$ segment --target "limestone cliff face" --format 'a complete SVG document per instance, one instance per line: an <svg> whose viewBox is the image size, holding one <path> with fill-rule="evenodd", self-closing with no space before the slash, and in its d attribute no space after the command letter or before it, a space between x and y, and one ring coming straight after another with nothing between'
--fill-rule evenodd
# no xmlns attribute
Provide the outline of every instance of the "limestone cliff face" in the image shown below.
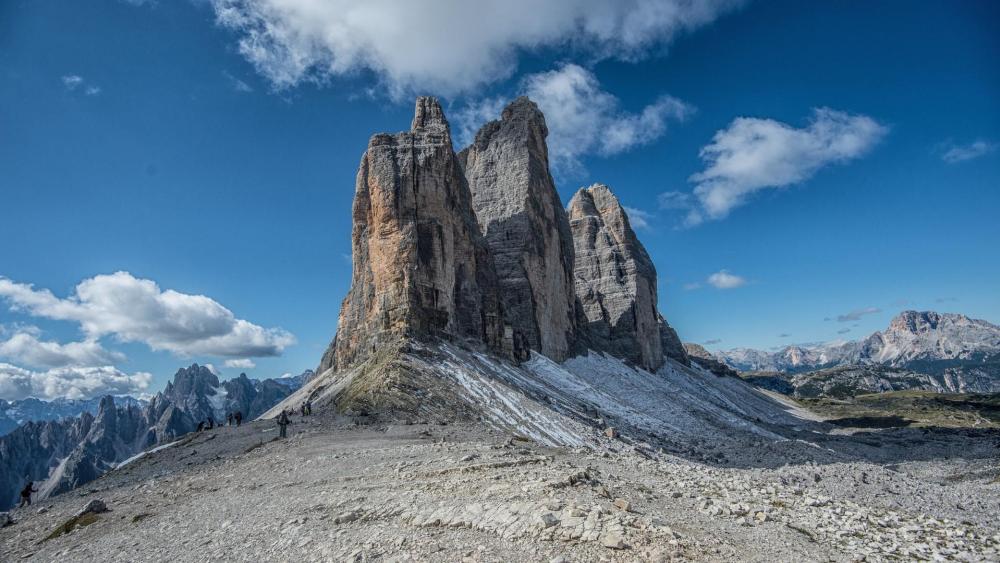
<svg viewBox="0 0 1000 563"><path fill-rule="evenodd" d="M565 360L571 354L576 338L576 318L573 275L574 247L567 217L549 171L546 138L548 132L542 112L527 98L521 96L504 109L500 120L489 122L480 129L473 143L459 154L472 196L473 208L494 260L507 329L520 334L527 346L557 361Z"/></svg>
<svg viewBox="0 0 1000 563"><path fill-rule="evenodd" d="M687 359L675 333L657 311L656 271L651 260L632 229L625 211L609 188L601 183L576 192L569 205L569 216L575 247L575 293L580 305L581 321L581 337L591 349L607 352L649 370L657 370L664 362L665 350L685 363Z"/></svg>
<svg viewBox="0 0 1000 563"><path fill-rule="evenodd" d="M359 166L353 209L353 275L351 288L343 303L331 353L325 355L319 371L335 366L342 368L365 358L381 344L402 337L444 336L486 344L499 350L503 336L502 315L496 292L496 275L472 209L468 186L452 147L449 125L436 98L418 97L411 130L393 135L383 133L373 136Z"/></svg>

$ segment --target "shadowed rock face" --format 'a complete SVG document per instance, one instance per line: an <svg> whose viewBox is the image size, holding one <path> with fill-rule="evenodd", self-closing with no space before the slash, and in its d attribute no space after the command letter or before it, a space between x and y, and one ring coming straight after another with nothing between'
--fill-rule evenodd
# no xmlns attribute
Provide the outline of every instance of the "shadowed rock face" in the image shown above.
<svg viewBox="0 0 1000 563"><path fill-rule="evenodd" d="M381 344L403 337L443 336L485 344L500 350L503 332L501 311L496 293L496 275L471 206L468 187L452 147L449 127L437 99L424 97L418 99L411 130L393 135L381 134L373 136L362 159L356 182L352 233L353 267L352 286L342 305L337 334L320 367L321 372L333 366L341 368L363 359Z"/></svg>
<svg viewBox="0 0 1000 563"><path fill-rule="evenodd" d="M573 286L573 243L568 221L549 171L546 142L547 130L544 117L535 104L524 96L515 100L504 109L500 120L489 122L480 129L473 143L458 155L467 179L476 216L494 259L505 319L509 329L522 335L527 346L557 361L565 360L573 351L576 329L576 317Z"/></svg>
<svg viewBox="0 0 1000 563"><path fill-rule="evenodd" d="M649 370L658 369L663 363L665 350L685 364L687 359L675 333L657 311L656 271L648 255L632 229L625 211L608 187L601 183L576 192L569 205L569 217L575 245L575 293L579 303L582 320L581 336L590 348L607 352Z"/></svg>

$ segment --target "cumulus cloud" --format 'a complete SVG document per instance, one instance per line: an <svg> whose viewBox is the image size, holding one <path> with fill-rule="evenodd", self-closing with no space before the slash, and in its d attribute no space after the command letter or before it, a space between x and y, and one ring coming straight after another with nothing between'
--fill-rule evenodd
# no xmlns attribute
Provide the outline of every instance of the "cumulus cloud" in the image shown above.
<svg viewBox="0 0 1000 563"><path fill-rule="evenodd" d="M869 307L862 309L854 310L844 314L838 315L836 318L837 322L847 322L858 321L864 316L881 312L881 309L876 307Z"/></svg>
<svg viewBox="0 0 1000 563"><path fill-rule="evenodd" d="M585 68L572 64L567 64L555 70L529 75L522 82L521 92L533 100L544 113L549 132L548 141L550 159L554 168L564 172L578 170L580 166L579 158L585 154L614 155L651 142L665 133L668 121L685 119L694 110L685 103L669 96L663 96L637 113L630 113L621 109L618 98L603 89L595 75Z"/></svg>
<svg viewBox="0 0 1000 563"><path fill-rule="evenodd" d="M152 380L152 375L145 372L139 372L129 375L111 366L95 367L64 367L41 371L34 371L6 363L0 363L0 398L8 400L16 400L32 397L48 400L62 397L72 399L82 399L105 395L138 394L148 388Z"/></svg>
<svg viewBox="0 0 1000 563"><path fill-rule="evenodd" d="M950 142L945 144L941 153L942 160L950 164L957 163L981 157L993 152L997 149L998 145L994 143L981 139L965 145L956 145Z"/></svg>
<svg viewBox="0 0 1000 563"><path fill-rule="evenodd" d="M106 350L96 339L62 344L57 342L40 340L37 331L27 331L23 330L14 333L9 339L0 342L0 356L17 363L36 367L99 366L111 364L126 359L122 353Z"/></svg>
<svg viewBox="0 0 1000 563"><path fill-rule="evenodd" d="M710 144L702 148L700 155L706 166L704 170L691 176L690 180L696 184L691 200L670 194L661 200L672 206L689 209L684 225L693 226L705 221L725 218L734 209L746 203L755 194L763 190L787 187L807 180L823 167L856 159L865 154L884 137L888 129L868 116L851 114L826 108L817 108L807 127L799 128L771 119L741 117L733 120L727 128L717 132Z"/></svg>
<svg viewBox="0 0 1000 563"><path fill-rule="evenodd" d="M304 81L322 82L337 76L373 73L391 96L430 91L447 96L476 89L483 85L509 77L515 71L520 53L550 47L561 47L592 60L607 58L638 60L651 53L660 54L677 34L704 26L739 4L739 0L623 0L617 3L600 0L567 0L543 3L527 0L444 0L432 3L385 0L211 0L218 24L236 32L239 52L278 89L290 87Z"/></svg>
<svg viewBox="0 0 1000 563"><path fill-rule="evenodd" d="M731 273L726 270L719 270L721 271L709 275L706 282L717 289L732 289L740 287L746 284L747 280L740 276Z"/></svg>
<svg viewBox="0 0 1000 563"><path fill-rule="evenodd" d="M577 173L583 169L579 158L587 153L608 156L621 153L654 141L665 134L669 120L683 121L695 110L687 104L670 96L662 96L636 113L623 110L617 97L603 89L598 79L591 71L574 64L565 64L554 70L527 75L520 83L518 94L527 96L536 103L544 114L549 134L547 140L550 162L555 170L562 173ZM472 101L453 112L458 143L463 146L471 143L477 131L484 123L498 118L507 101L503 96Z"/></svg>
<svg viewBox="0 0 1000 563"><path fill-rule="evenodd" d="M185 294L172 290L163 290L152 280L136 278L125 271L109 275L100 275L83 281L75 287L74 294L66 298L58 298L50 291L0 277L0 298L5 298L12 309L39 317L78 323L88 340L96 340L106 335L112 335L124 342L143 342L155 351L165 350L181 356L206 355L241 358L279 355L296 340L291 334L279 328L264 328L239 318L222 305L206 296Z"/></svg>
<svg viewBox="0 0 1000 563"><path fill-rule="evenodd" d="M243 369L252 369L256 367L256 364L251 360L247 358L241 358L239 359L229 359L224 362L224 366L228 368Z"/></svg>

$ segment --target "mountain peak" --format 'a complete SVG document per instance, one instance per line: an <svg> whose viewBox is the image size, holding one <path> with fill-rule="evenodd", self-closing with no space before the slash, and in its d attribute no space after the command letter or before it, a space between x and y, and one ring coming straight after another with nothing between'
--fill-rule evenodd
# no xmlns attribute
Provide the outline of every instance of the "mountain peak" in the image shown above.
<svg viewBox="0 0 1000 563"><path fill-rule="evenodd" d="M424 130L442 130L447 133L449 130L449 125L439 101L436 97L426 96L421 96L416 99L414 116L411 125L411 131Z"/></svg>

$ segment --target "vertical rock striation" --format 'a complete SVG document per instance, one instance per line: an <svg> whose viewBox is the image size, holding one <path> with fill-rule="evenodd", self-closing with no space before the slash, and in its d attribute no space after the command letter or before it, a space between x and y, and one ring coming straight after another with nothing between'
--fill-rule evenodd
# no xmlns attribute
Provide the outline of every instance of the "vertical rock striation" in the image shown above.
<svg viewBox="0 0 1000 563"><path fill-rule="evenodd" d="M458 155L468 182L475 214L494 260L508 333L521 334L526 346L560 362L571 355L576 336L576 318L573 275L573 242L567 218L549 171L546 138L548 132L543 115L534 103L524 96L515 100L504 109L500 120L489 122L479 130L473 143Z"/></svg>
<svg viewBox="0 0 1000 563"><path fill-rule="evenodd" d="M656 269L632 229L625 211L609 188L601 183L576 192L569 205L569 215L575 248L575 294L580 306L581 322L581 337L591 349L607 352L649 370L657 370L663 363L666 354L687 364L687 359L676 334L657 311Z"/></svg>
<svg viewBox="0 0 1000 563"><path fill-rule="evenodd" d="M321 372L333 366L344 367L366 357L380 345L399 338L438 335L484 343L499 350L503 334L502 315L496 291L496 275L472 209L468 187L452 147L449 125L436 98L418 97L410 132L373 135L362 159L356 181L352 234L353 268L352 286L342 305L336 337L319 368Z"/></svg>

